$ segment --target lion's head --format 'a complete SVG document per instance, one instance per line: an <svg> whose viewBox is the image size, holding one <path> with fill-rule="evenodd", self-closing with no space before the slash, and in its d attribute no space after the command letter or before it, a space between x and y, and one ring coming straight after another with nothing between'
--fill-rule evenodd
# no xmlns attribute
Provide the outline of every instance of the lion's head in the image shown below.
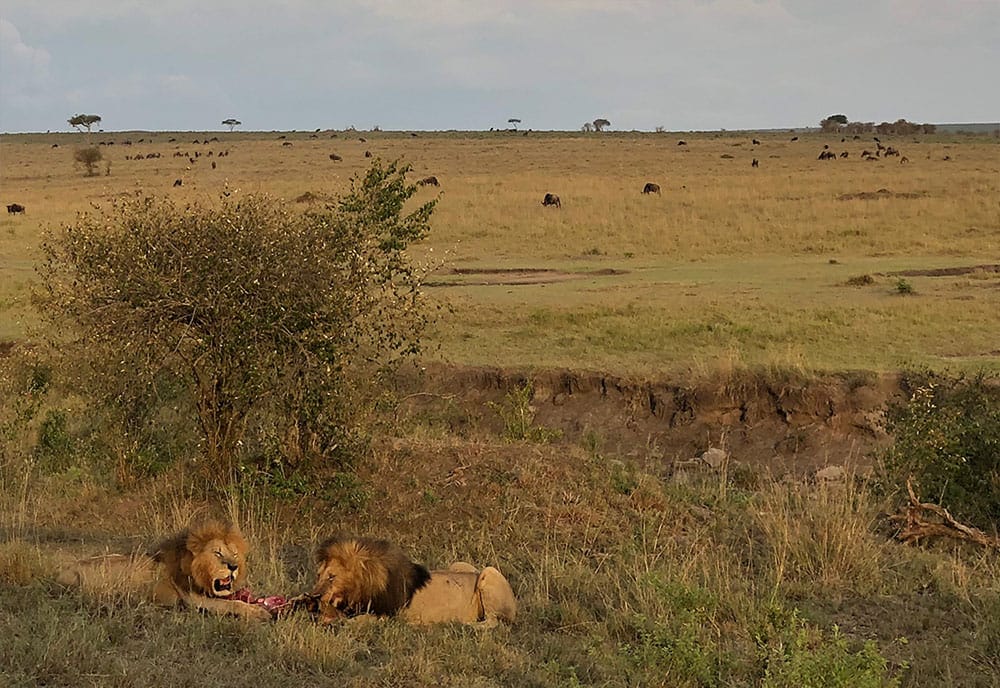
<svg viewBox="0 0 1000 688"><path fill-rule="evenodd" d="M224 598L231 597L237 589L243 586L246 579L246 557L249 547L238 529L232 524L208 521L180 532L159 545L152 555L154 559L164 565L172 581L179 589L209 597Z"/></svg>
<svg viewBox="0 0 1000 688"><path fill-rule="evenodd" d="M430 575L426 568L411 561L399 547L386 541L348 537L334 537L321 544L317 552L317 581L310 596L318 601L321 615L324 620L331 620L342 615L373 614L382 616L395 614L407 605L415 592L428 582Z"/></svg>

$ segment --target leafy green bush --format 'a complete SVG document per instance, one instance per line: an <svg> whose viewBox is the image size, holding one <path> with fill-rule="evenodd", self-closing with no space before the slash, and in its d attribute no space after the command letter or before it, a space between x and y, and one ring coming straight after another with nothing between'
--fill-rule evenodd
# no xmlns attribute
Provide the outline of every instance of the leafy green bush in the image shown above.
<svg viewBox="0 0 1000 688"><path fill-rule="evenodd" d="M899 678L892 675L885 657L881 655L874 641L866 641L856 650L852 650L846 639L835 626L830 637L806 625L795 611L777 610L771 617L764 630L756 638L765 669L761 688L893 688L899 685Z"/></svg>
<svg viewBox="0 0 1000 688"><path fill-rule="evenodd" d="M75 443L68 429L66 412L61 409L52 409L47 412L40 425L35 450L36 457L40 466L48 472L54 472L62 470L70 466Z"/></svg>
<svg viewBox="0 0 1000 688"><path fill-rule="evenodd" d="M712 593L702 588L683 585L673 582L665 582L654 576L647 581L661 598L667 611L664 618L651 619L639 614L635 618L634 640L623 644L620 651L642 675L648 675L649 670L655 667L662 675L664 685L679 686L725 686L724 677L731 672L733 659L721 646L715 630L718 601Z"/></svg>
<svg viewBox="0 0 1000 688"><path fill-rule="evenodd" d="M921 498L935 501L947 508L958 518L968 520L985 528L1000 520L1000 387L996 378L982 374L969 378L924 372L910 375L905 381L909 396L904 402L890 406L886 413L887 428L894 438L893 445L882 454L877 473L877 484L887 493L903 492L907 479L912 476Z"/></svg>
<svg viewBox="0 0 1000 688"><path fill-rule="evenodd" d="M39 304L61 339L59 348L93 364L92 391L112 408L123 409L130 424L156 417L167 387L180 385L184 389L171 395L187 401L177 407L200 436L206 476L227 481L248 452L248 429L270 426L269 436L280 438L279 457L294 467L308 460L340 459L369 404L367 395L384 370L420 349L421 332L429 317L422 307L421 269L410 261L405 249L427 235L434 201L404 210L417 187L406 182L407 166L376 161L345 195L325 206L300 212L290 204L261 195L234 195L215 204L176 205L168 199L136 198L123 200L107 213L87 214L50 235L44 245Z"/></svg>

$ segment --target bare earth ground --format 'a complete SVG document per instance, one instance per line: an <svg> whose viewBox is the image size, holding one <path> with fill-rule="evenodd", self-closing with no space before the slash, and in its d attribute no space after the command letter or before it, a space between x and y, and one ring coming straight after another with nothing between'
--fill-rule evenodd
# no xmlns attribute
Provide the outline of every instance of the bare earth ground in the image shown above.
<svg viewBox="0 0 1000 688"><path fill-rule="evenodd" d="M990 138L933 137L897 142L913 162L859 162L860 141L847 161L815 162L823 138L774 135L754 150L743 136L654 136L365 135L221 134L209 145L203 133L105 134L112 175L86 179L67 162L78 135L0 137L4 203L22 202L29 212L0 218L0 351L6 361L37 325L28 295L43 229L124 194L154 191L188 201L259 190L290 198L335 195L365 163L363 151L414 161L417 175L436 174L443 183L433 237L414 252L428 267L428 296L446 312L431 332L428 355L398 376L397 403L379 419L373 457L354 472L329 471L304 490L289 481L206 490L195 457L142 484L122 486L83 442L68 449L68 464L48 470L38 449L40 419L18 429L15 399L3 399L0 523L0 684L15 686L304 685L413 686L733 686L830 685L846 657L820 662L840 633L854 654L869 640L888 661L878 681L845 685L1000 686L1000 571L993 556L945 543L917 550L894 543L883 516L895 507L870 495L862 477L887 441L880 411L903 396L902 369L997 370L1000 300L1000 147ZM299 616L265 627L160 610L122 593L91 599L53 584L54 567L75 556L140 548L210 512L234 517L251 540L254 590L292 594L310 587L314 543L337 530L388 537L432 567L459 559L500 566L524 605L517 624L485 634L462 628L413 629L394 623L321 629ZM811 479L816 469L833 465L859 477L828 484ZM713 447L727 451L725 464L711 468L692 460ZM780 671L814 661L814 684ZM547 190L562 195L562 212L539 206ZM663 198L638 195L647 180L662 183ZM195 150L232 153L189 161ZM46 410L74 409L69 394ZM124 161L139 150L162 158Z"/></svg>

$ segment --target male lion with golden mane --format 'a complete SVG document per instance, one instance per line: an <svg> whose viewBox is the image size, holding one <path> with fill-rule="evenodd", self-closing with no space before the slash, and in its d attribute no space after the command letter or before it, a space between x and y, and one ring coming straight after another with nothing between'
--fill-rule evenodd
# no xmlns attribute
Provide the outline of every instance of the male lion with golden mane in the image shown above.
<svg viewBox="0 0 1000 688"><path fill-rule="evenodd" d="M517 611L517 603L508 582L497 568L488 567L479 573L471 564L457 563L445 570L428 571L424 566L412 562L399 547L386 541L351 537L334 537L321 544L317 552L318 568L316 585L308 597L317 606L321 622L328 623L340 618L369 614L377 616L399 616L410 623L421 624L444 622L459 622L489 628L501 621L513 622Z"/></svg>
<svg viewBox="0 0 1000 688"><path fill-rule="evenodd" d="M61 584L93 591L127 588L144 590L157 605L176 606L224 615L231 615L254 620L270 620L272 614L262 606L244 602L232 597L246 581L246 557L249 546L235 525L212 520L184 530L163 541L148 554L132 556L106 555L81 560L61 571L57 579Z"/></svg>

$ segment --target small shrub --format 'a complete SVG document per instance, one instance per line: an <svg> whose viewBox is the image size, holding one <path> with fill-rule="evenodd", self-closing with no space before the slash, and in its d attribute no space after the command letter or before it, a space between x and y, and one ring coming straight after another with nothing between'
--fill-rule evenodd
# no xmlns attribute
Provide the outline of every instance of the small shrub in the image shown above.
<svg viewBox="0 0 1000 688"><path fill-rule="evenodd" d="M847 279L846 284L850 286L866 286L874 284L875 280L869 273L856 276Z"/></svg>
<svg viewBox="0 0 1000 688"><path fill-rule="evenodd" d="M904 279L900 278L895 284L894 288L896 293L900 295L909 295L915 293L914 288L910 282Z"/></svg>
<svg viewBox="0 0 1000 688"><path fill-rule="evenodd" d="M984 528L1000 520L1000 385L984 373L971 379L924 372L912 375L906 382L910 397L904 402L890 406L886 412L886 427L894 437L893 445L881 454L876 474L879 487L886 493L903 493L907 478L913 476L920 496L939 502L960 519L970 520Z"/></svg>
<svg viewBox="0 0 1000 688"><path fill-rule="evenodd" d="M35 453L41 468L49 472L56 472L69 467L74 449L74 441L67 428L67 417L65 412L59 409L51 409L44 418L39 428Z"/></svg>
<svg viewBox="0 0 1000 688"><path fill-rule="evenodd" d="M74 154L74 160L84 166L86 171L84 176L95 176L98 174L97 169L98 163L104 158L99 148L95 147L89 147L87 148L77 149ZM111 170L109 165L108 170Z"/></svg>
<svg viewBox="0 0 1000 688"><path fill-rule="evenodd" d="M533 387L529 381L514 388L506 394L502 403L488 402L490 407L498 412L504 424L503 436L508 441L530 441L544 443L561 437L561 431L534 425L536 410L531 403L534 394Z"/></svg>
<svg viewBox="0 0 1000 688"><path fill-rule="evenodd" d="M800 618L797 612L778 609L772 612L764 627L755 637L764 667L762 688L893 688L899 685L899 678L892 675L885 657L881 655L874 641L865 641L858 650L852 650L846 638L834 626L831 637L827 637L818 629L808 627Z"/></svg>
<svg viewBox="0 0 1000 688"><path fill-rule="evenodd" d="M723 676L729 674L734 660L721 646L713 630L718 603L714 595L703 589L660 580L655 577L648 581L663 602L665 611L664 618L651 619L639 614L635 618L634 640L621 645L620 651L643 676L649 676L651 668L662 675L663 685L680 686L726 686Z"/></svg>

